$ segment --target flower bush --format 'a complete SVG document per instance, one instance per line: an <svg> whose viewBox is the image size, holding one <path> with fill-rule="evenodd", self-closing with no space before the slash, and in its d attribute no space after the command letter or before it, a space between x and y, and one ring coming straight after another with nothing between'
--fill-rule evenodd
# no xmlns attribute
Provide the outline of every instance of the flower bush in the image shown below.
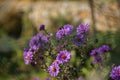
<svg viewBox="0 0 120 80"><path fill-rule="evenodd" d="M89 25L87 24L81 24L76 28L69 24L67 24L61 27L57 30L56 34L48 33L46 29L45 30L45 25L42 24L39 28L39 29L41 32L32 37L29 43L29 47L28 48L24 48L24 58L25 64L30 64L33 66L38 66L42 69L49 73L49 76L50 74L51 78L46 78L46 80L51 80L49 79L55 78L58 80L86 80L80 75L82 72L82 68L85 67L85 63L86 63L88 59L91 60L91 64L96 65L102 66L102 62L103 62L107 53L110 49L110 48L108 45L104 44L98 47L94 46L95 43L99 41L96 39L94 44L89 44L89 40L88 36L89 30ZM120 71L119 67L115 67L112 71L110 75L112 79L116 80L120 80ZM75 57L75 58L73 57L74 55Z"/></svg>

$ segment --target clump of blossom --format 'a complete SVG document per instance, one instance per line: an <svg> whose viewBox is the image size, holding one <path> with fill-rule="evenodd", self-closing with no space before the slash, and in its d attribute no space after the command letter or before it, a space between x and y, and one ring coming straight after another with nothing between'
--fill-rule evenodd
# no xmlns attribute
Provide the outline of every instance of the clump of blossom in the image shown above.
<svg viewBox="0 0 120 80"><path fill-rule="evenodd" d="M71 57L70 51L69 53L67 50L63 50L65 51L60 51L60 52L57 56L56 61L57 59L60 63L64 63L69 61Z"/></svg>
<svg viewBox="0 0 120 80"><path fill-rule="evenodd" d="M58 32L57 30L56 37L58 40L72 33L73 29L73 26L69 24L64 25L60 30L59 28Z"/></svg>
<svg viewBox="0 0 120 80"><path fill-rule="evenodd" d="M86 24L80 24L77 28L77 33L73 38L73 43L78 46L81 46L84 42L85 44L86 38L86 34L89 30L89 25L88 24L84 25Z"/></svg>
<svg viewBox="0 0 120 80"><path fill-rule="evenodd" d="M68 62L70 60L71 56L70 52L69 52L66 50L62 51L60 51L60 52L57 56L55 61L54 59L54 61L48 69L48 71L52 77L53 75L54 77L58 75L59 71L59 66L60 64Z"/></svg>
<svg viewBox="0 0 120 80"><path fill-rule="evenodd" d="M38 34L31 38L29 45L29 46L35 50L39 50L39 49L44 47L44 44L48 42L48 37L47 37L40 33L38 33Z"/></svg>
<svg viewBox="0 0 120 80"><path fill-rule="evenodd" d="M53 64L49 66L48 71L52 77L53 75L54 77L58 75L59 72L59 68L58 64Z"/></svg>
<svg viewBox="0 0 120 80"><path fill-rule="evenodd" d="M100 46L102 47L96 48L95 49L91 51L90 56L92 56L94 59L94 63L98 64L96 63L102 63L102 62L104 58L103 54L104 52L108 52L110 48L108 47L110 46L104 45Z"/></svg>
<svg viewBox="0 0 120 80"><path fill-rule="evenodd" d="M38 34L32 37L30 41L29 46L30 48L29 49L25 48L24 51L24 60L26 64L32 63L31 64L33 65L37 63L36 60L37 58L35 57L36 58L34 61L33 57L37 54L35 53L38 53L39 50L44 48L47 43L48 45L48 37L43 35L44 34L39 33ZM41 59L41 58L40 57L40 59Z"/></svg>
<svg viewBox="0 0 120 80"><path fill-rule="evenodd" d="M66 35L68 35L72 33L73 29L74 29L72 25L68 24L67 24L63 26L65 36Z"/></svg>
<svg viewBox="0 0 120 80"><path fill-rule="evenodd" d="M58 40L64 37L65 36L64 31L64 29L61 29L57 31L56 36L56 37Z"/></svg>
<svg viewBox="0 0 120 80"><path fill-rule="evenodd" d="M110 74L110 77L115 80L120 80L120 66L117 66L113 68Z"/></svg>
<svg viewBox="0 0 120 80"><path fill-rule="evenodd" d="M87 34L89 30L89 25L87 24L80 24L74 31L74 27L72 25L68 24L62 26L56 33L57 34L48 33L46 29L44 24L43 24L39 26L39 30L43 32L43 34L41 33L39 33L32 37L29 43L29 48L25 48L24 51L24 58L25 64L30 64L37 67L38 66L48 72L51 76L56 77L57 80L69 80L67 79L76 80L74 79L80 80L84 80L84 78L79 77L78 79L79 73L77 72L81 72L81 70L84 66L87 59L90 59L88 58L91 57L95 60L92 61L96 64L101 64L104 59L105 54L102 54L109 51L110 50L109 46L105 45L102 45L101 47L93 49L92 51L90 47L89 49L89 46L94 46L94 44L92 44L92 45L88 43ZM120 80L117 78L114 78L117 76L118 78L119 74L120 69L115 69L119 67L116 67L116 68L112 70L111 75L112 75L111 77L116 80ZM70 51L74 51L76 53L73 58L76 58L72 60L71 59L71 63L70 60L72 56ZM52 80L52 77L49 78L49 77L44 80ZM89 57L88 54L86 54L86 53L91 50ZM36 78L36 80L40 79L38 78ZM49 65L47 64L52 63ZM97 44L97 39L96 42Z"/></svg>
<svg viewBox="0 0 120 80"><path fill-rule="evenodd" d="M103 56L101 56L98 49L97 48L93 50L92 50L90 54L90 57L91 55L94 59L94 63L97 63L95 64L100 63L101 63L103 59Z"/></svg>

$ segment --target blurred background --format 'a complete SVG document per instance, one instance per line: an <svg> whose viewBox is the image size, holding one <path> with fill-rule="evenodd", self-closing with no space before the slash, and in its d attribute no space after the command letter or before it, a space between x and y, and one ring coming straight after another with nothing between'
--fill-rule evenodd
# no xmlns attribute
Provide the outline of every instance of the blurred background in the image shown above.
<svg viewBox="0 0 120 80"><path fill-rule="evenodd" d="M91 43L93 43L94 39L98 39L98 45L106 44L110 44L111 50L109 54L108 60L106 64L107 66L101 71L97 69L89 69L89 65L88 64L88 68L84 68L83 71L85 75L86 80L107 80L110 71L113 64L116 65L120 65L120 13L120 0L0 0L0 80L33 80L37 77L43 80L49 75L43 71L38 68L40 67L33 67L29 65L25 65L23 58L23 48L28 46L29 41L32 36L39 32L38 28L40 24L44 24L46 25L46 29L51 33L55 33L58 27L62 26L65 24L71 24L75 26L76 27L81 23L86 23L90 24L90 33Z"/></svg>

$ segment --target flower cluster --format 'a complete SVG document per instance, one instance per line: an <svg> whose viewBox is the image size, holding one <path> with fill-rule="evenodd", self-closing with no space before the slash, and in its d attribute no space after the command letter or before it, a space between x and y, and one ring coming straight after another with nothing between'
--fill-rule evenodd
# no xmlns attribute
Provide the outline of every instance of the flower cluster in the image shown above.
<svg viewBox="0 0 120 80"><path fill-rule="evenodd" d="M29 46L35 50L37 51L38 50L41 48L44 48L46 43L48 42L48 37L43 35L44 34L39 33L33 37L32 38L30 41Z"/></svg>
<svg viewBox="0 0 120 80"><path fill-rule="evenodd" d="M95 64L100 63L102 62L104 58L103 53L108 52L110 50L109 46L105 45L102 46L98 48L95 48L95 49L91 51L90 56L94 57L94 63L97 63Z"/></svg>
<svg viewBox="0 0 120 80"><path fill-rule="evenodd" d="M74 36L73 41L75 45L80 46L85 42L86 38L86 34L88 33L89 29L89 25L87 24L80 24L77 29L77 34Z"/></svg>
<svg viewBox="0 0 120 80"><path fill-rule="evenodd" d="M36 54L37 55L38 52L41 48L41 50L45 48L48 43L49 38L47 37L49 36L44 36L43 34L39 33L38 34L32 37L29 44L29 48L24 48L24 60L26 64L33 63L35 63L36 65L37 62L33 60L33 58Z"/></svg>
<svg viewBox="0 0 120 80"><path fill-rule="evenodd" d="M71 54L66 50L62 51L59 51L61 52L57 55L56 59L48 69L48 73L49 72L51 76L57 76L59 72L59 65L63 63L65 63L69 61L71 57Z"/></svg>
<svg viewBox="0 0 120 80"><path fill-rule="evenodd" d="M88 48L88 45L86 43L88 43L88 40L87 40L87 34L89 30L89 25L88 24L81 24L75 30L74 27L71 25L70 24L67 24L58 29L58 31L56 33L55 36L52 33L48 33L47 30L45 29L45 25L44 24L40 25L39 30L42 31L42 33L39 33L37 34L31 38L30 42L29 42L29 48L24 48L24 61L25 61L25 64L32 64L32 65L38 65L42 69L46 70L51 75L51 77L53 76L53 77L57 77L57 80L69 80L70 78L72 80L85 80L82 78L79 77L79 73L78 72L83 72L81 71L84 65L84 66L88 58L89 59L89 56L88 55L90 53L90 56L92 56L94 58L94 63L101 63L103 61L104 57L103 55L104 55L104 53L108 52L110 50L109 46L106 45L104 45L98 48L96 48L95 49L91 51L91 48ZM72 61L71 57L72 58L72 54L71 54L71 51L75 51L76 52L74 57L75 57L75 60ZM46 78L46 80L51 80L51 78ZM87 49L90 49L87 51ZM38 78L35 79L38 80ZM91 51L91 53L89 51ZM87 52L88 54L86 54ZM71 60L71 63L70 60Z"/></svg>
<svg viewBox="0 0 120 80"><path fill-rule="evenodd" d="M57 76L59 72L59 68L58 64L54 63L48 68L48 72L52 75L50 76Z"/></svg>
<svg viewBox="0 0 120 80"><path fill-rule="evenodd" d="M115 80L120 80L120 66L117 66L113 68L110 74L110 77Z"/></svg>
<svg viewBox="0 0 120 80"><path fill-rule="evenodd" d="M71 33L72 33L73 29L73 26L69 24L68 24L66 25L65 25L57 31L56 36L56 37L58 40L62 38L63 38Z"/></svg>

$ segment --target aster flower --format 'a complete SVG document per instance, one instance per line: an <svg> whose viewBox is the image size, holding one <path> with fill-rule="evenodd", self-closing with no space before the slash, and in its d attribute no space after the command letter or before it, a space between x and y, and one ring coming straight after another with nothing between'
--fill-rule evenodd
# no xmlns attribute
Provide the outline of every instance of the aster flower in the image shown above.
<svg viewBox="0 0 120 80"><path fill-rule="evenodd" d="M42 37L41 38L42 42L43 42L47 43L48 41L48 37L44 36Z"/></svg>
<svg viewBox="0 0 120 80"><path fill-rule="evenodd" d="M71 34L73 30L73 26L69 24L64 25L60 30L59 28L58 32L57 30L56 37L58 40L70 34L70 32Z"/></svg>
<svg viewBox="0 0 120 80"><path fill-rule="evenodd" d="M90 56L95 56L99 54L99 50L97 48L93 50L92 50L90 54Z"/></svg>
<svg viewBox="0 0 120 80"><path fill-rule="evenodd" d="M48 69L48 71L52 77L53 75L54 77L58 75L59 71L59 67L58 64L54 64L50 65L50 67Z"/></svg>
<svg viewBox="0 0 120 80"><path fill-rule="evenodd" d="M60 63L64 63L69 61L71 57L71 53L66 50L62 51L60 51L60 52L57 56L56 61L57 59Z"/></svg>
<svg viewBox="0 0 120 80"><path fill-rule="evenodd" d="M97 64L102 62L104 58L103 55L101 55L98 48L95 48L95 49L91 51L90 56L92 56L94 59L94 63Z"/></svg>
<svg viewBox="0 0 120 80"><path fill-rule="evenodd" d="M65 36L64 31L65 30L61 29L57 31L56 36L56 37L58 40Z"/></svg>
<svg viewBox="0 0 120 80"><path fill-rule="evenodd" d="M76 80L83 80L85 79L80 77Z"/></svg>
<svg viewBox="0 0 120 80"><path fill-rule="evenodd" d="M87 24L80 24L78 28L77 29L77 35L80 35L88 32L89 28L89 25Z"/></svg>
<svg viewBox="0 0 120 80"><path fill-rule="evenodd" d="M43 35L44 34L38 33L36 36L36 41L37 39L39 43L40 42L47 43L48 41L48 37Z"/></svg>
<svg viewBox="0 0 120 80"><path fill-rule="evenodd" d="M69 24L67 24L63 26L64 31L65 33L63 34L68 35L73 31L73 26Z"/></svg>
<svg viewBox="0 0 120 80"><path fill-rule="evenodd" d="M45 30L45 25L43 23L41 26L40 24L39 30Z"/></svg>
<svg viewBox="0 0 120 80"><path fill-rule="evenodd" d="M75 35L73 38L73 43L78 46L80 46L85 42L85 38L82 34L81 36L79 35Z"/></svg>
<svg viewBox="0 0 120 80"><path fill-rule="evenodd" d="M100 47L99 50L100 53L107 52L111 49L110 48L108 45L104 45Z"/></svg>
<svg viewBox="0 0 120 80"><path fill-rule="evenodd" d="M115 80L120 80L120 66L117 66L113 68L110 74L110 77Z"/></svg>
<svg viewBox="0 0 120 80"><path fill-rule="evenodd" d="M29 46L35 50L40 50L38 49L43 48L43 45L48 42L48 38L42 34L40 33L38 33L38 34L31 38L29 45Z"/></svg>
<svg viewBox="0 0 120 80"><path fill-rule="evenodd" d="M39 43L37 44L32 46L31 48L37 51L43 46Z"/></svg>
<svg viewBox="0 0 120 80"><path fill-rule="evenodd" d="M29 45L31 47L37 44L38 42L37 43L38 39L37 41L36 36L35 36L31 38Z"/></svg>
<svg viewBox="0 0 120 80"><path fill-rule="evenodd" d="M40 42L39 41L42 36L42 34L37 34L37 35L32 37L30 41L29 46L35 50L40 48L41 46Z"/></svg>
<svg viewBox="0 0 120 80"><path fill-rule="evenodd" d="M44 80L51 80L51 78L47 78Z"/></svg>
<svg viewBox="0 0 120 80"><path fill-rule="evenodd" d="M24 49L24 58L25 64L27 64L31 63L33 56L33 52L29 50Z"/></svg>

